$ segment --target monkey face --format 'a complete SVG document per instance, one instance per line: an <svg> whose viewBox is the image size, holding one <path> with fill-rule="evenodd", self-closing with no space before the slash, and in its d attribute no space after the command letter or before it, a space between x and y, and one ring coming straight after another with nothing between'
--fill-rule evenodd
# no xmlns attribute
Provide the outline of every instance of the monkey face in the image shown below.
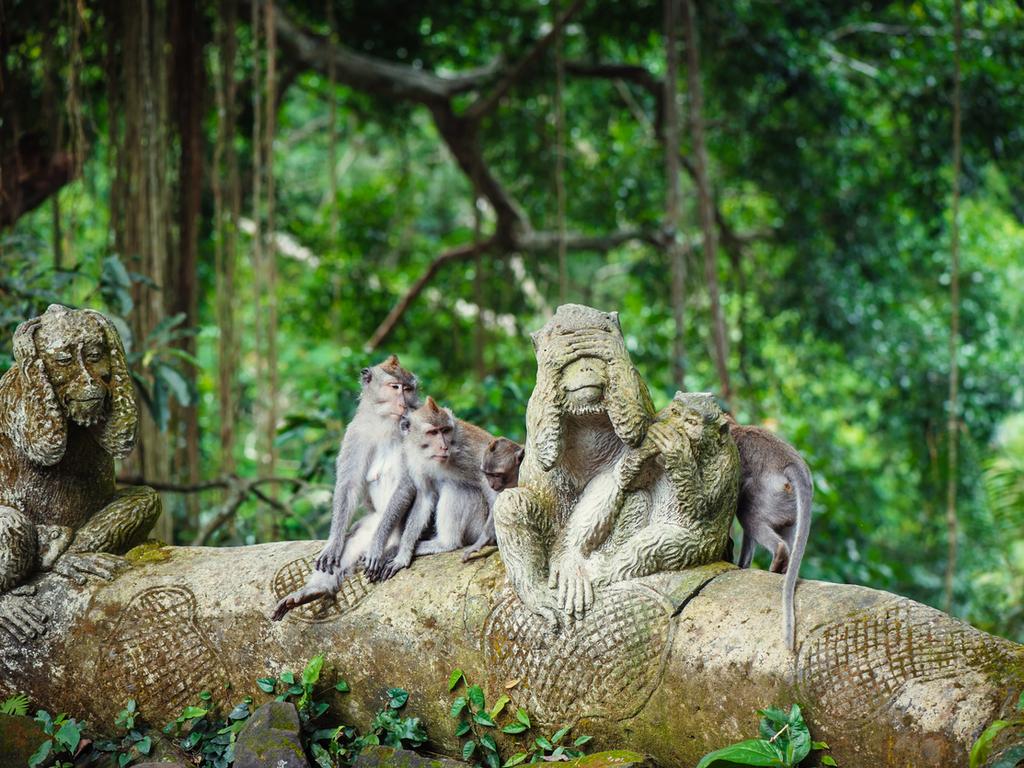
<svg viewBox="0 0 1024 768"><path fill-rule="evenodd" d="M36 335L36 345L55 395L69 420L83 427L93 426L103 418L110 393L110 384L112 371L111 352L102 328L94 317L86 317L77 323L64 323L60 317L49 317L47 312Z"/></svg>
<svg viewBox="0 0 1024 768"><path fill-rule="evenodd" d="M383 419L398 421L408 412L418 407L418 384L415 376L400 366L397 356L393 355L377 366L363 369L362 380L364 396L371 396L376 414Z"/></svg>
<svg viewBox="0 0 1024 768"><path fill-rule="evenodd" d="M712 395L705 393L679 393L667 408L672 420L681 425L692 446L719 445L729 437L729 424L726 417L719 408Z"/></svg>
<svg viewBox="0 0 1024 768"><path fill-rule="evenodd" d="M595 357L581 357L568 364L562 372L561 385L564 394L566 411L573 415L583 415L602 412L604 409L603 400L608 381L607 362Z"/></svg>
<svg viewBox="0 0 1024 768"><path fill-rule="evenodd" d="M400 422L406 440L413 441L422 459L442 465L447 464L457 448L455 444L455 420L451 410L444 408L440 408L432 398L428 397L425 404L411 413Z"/></svg>
<svg viewBox="0 0 1024 768"><path fill-rule="evenodd" d="M490 443L484 454L481 469L491 489L499 493L508 488L518 486L519 470L525 454L524 449L512 441L505 438L498 438Z"/></svg>

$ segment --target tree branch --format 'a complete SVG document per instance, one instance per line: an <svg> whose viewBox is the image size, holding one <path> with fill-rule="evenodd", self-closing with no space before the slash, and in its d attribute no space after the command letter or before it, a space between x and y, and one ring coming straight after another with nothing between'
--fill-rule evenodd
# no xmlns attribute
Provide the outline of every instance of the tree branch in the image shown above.
<svg viewBox="0 0 1024 768"><path fill-rule="evenodd" d="M537 41L533 47L509 69L490 93L474 102L466 111L465 116L471 120L477 121L494 110L500 101L515 84L520 80L523 75L547 50L557 39L570 19L583 5L586 0L575 0L558 18L547 33Z"/></svg>

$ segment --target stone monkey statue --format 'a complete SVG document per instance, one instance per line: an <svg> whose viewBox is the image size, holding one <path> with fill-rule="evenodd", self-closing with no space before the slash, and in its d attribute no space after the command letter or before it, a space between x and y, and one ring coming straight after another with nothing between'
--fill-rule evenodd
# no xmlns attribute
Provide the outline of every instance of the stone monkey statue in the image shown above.
<svg viewBox="0 0 1024 768"><path fill-rule="evenodd" d="M14 365L0 380L0 592L17 589L35 570L52 570L83 584L87 574L111 579L119 562L103 553L120 554L144 540L161 512L160 498L150 487L115 488L114 459L126 456L135 445L138 411L120 337L110 321L98 312L51 305L42 316L21 323L14 335ZM0 616L0 627L18 639L42 630L43 613L28 602L19 614Z"/></svg>
<svg viewBox="0 0 1024 768"><path fill-rule="evenodd" d="M507 438L501 437L492 440L484 452L480 468L489 486L496 494L508 488L518 487L519 472L525 453L524 447ZM496 543L496 537L493 518L493 502L487 518L485 529L474 543L464 549L462 558L465 563L474 554L480 551L485 547Z"/></svg>
<svg viewBox="0 0 1024 768"><path fill-rule="evenodd" d="M738 447L741 464L741 487L737 511L737 517L744 532L739 564L742 569L750 566L757 544L761 545L774 554L769 571L785 574L783 585L783 632L787 647L794 651L795 635L794 599L796 584L810 529L813 480L805 461L796 449L768 430L758 427L740 425L730 418L730 431Z"/></svg>
<svg viewBox="0 0 1024 768"><path fill-rule="evenodd" d="M366 557L366 574L372 581L385 580L409 565L413 556L452 551L467 544L475 544L487 538L487 527L496 492L484 479L481 469L485 453L494 439L490 434L476 426L457 419L449 408L440 408L429 396L424 405L409 414L403 425L406 436L404 446L407 474L398 490L393 496L384 520L378 528ZM387 558L386 542L404 519L399 546L393 557ZM430 539L419 541L434 514L436 534Z"/></svg>
<svg viewBox="0 0 1024 768"><path fill-rule="evenodd" d="M625 348L617 316L580 305L564 305L533 338L538 360L537 383L528 405L526 453L518 486L499 495L493 512L498 542L511 584L526 607L545 618L551 627L559 626L566 614L581 615L593 597L594 585L717 560L724 549L738 491L739 469L735 446L720 422L721 413L706 396L681 411L693 411L695 440L685 428L682 416L666 421L665 433L637 454L630 452L643 446L655 416L650 397ZM603 531L583 493L595 477L599 483L623 483L626 490L620 510ZM578 537L579 530L599 533ZM631 460L637 467L626 473ZM622 458L630 458L616 471Z"/></svg>
<svg viewBox="0 0 1024 768"><path fill-rule="evenodd" d="M328 542L316 560L314 569L302 587L280 600L272 612L272 620L279 621L293 608L337 593L341 584L363 557L384 516L390 501L406 474L399 423L408 411L419 407L417 378L401 366L397 355L392 355L378 365L362 369L360 376L361 388L358 408L344 434L337 458L332 520ZM362 505L367 506L367 514L349 531L349 526L354 511Z"/></svg>

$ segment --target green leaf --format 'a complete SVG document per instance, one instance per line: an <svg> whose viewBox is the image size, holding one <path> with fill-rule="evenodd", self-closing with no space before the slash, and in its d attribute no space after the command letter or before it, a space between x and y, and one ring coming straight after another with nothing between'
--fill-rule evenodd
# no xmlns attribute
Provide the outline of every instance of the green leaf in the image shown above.
<svg viewBox="0 0 1024 768"><path fill-rule="evenodd" d="M45 740L30 757L28 763L28 768L36 768L44 763L48 758L52 749L53 741L49 739Z"/></svg>
<svg viewBox="0 0 1024 768"><path fill-rule="evenodd" d="M528 730L527 726L517 722L514 722L504 726L501 730L502 733L514 735Z"/></svg>
<svg viewBox="0 0 1024 768"><path fill-rule="evenodd" d="M588 735L584 735L577 738L574 742L574 746L578 747L583 745L591 741L593 737Z"/></svg>
<svg viewBox="0 0 1024 768"><path fill-rule="evenodd" d="M465 708L469 701L464 697L460 696L453 702L450 713L452 718L458 717Z"/></svg>
<svg viewBox="0 0 1024 768"><path fill-rule="evenodd" d="M295 684L294 672L286 671L279 676L280 681L289 685Z"/></svg>
<svg viewBox="0 0 1024 768"><path fill-rule="evenodd" d="M135 743L135 747L142 755L149 755L152 748L152 741L151 737L147 735Z"/></svg>
<svg viewBox="0 0 1024 768"><path fill-rule="evenodd" d="M528 753L521 752L513 755L503 764L503 768L512 768L524 762L529 757Z"/></svg>
<svg viewBox="0 0 1024 768"><path fill-rule="evenodd" d="M463 747L462 754L462 759L467 762L474 752L477 746L475 741L471 740L465 743Z"/></svg>
<svg viewBox="0 0 1024 768"><path fill-rule="evenodd" d="M471 685L468 689L468 697L474 708L478 711L485 709L485 697L482 688L477 685Z"/></svg>
<svg viewBox="0 0 1024 768"><path fill-rule="evenodd" d="M492 708L489 713L492 718L497 718L506 706L511 700L508 695L502 694L498 700Z"/></svg>
<svg viewBox="0 0 1024 768"><path fill-rule="evenodd" d="M341 680L335 684L335 690L345 693L350 691L350 687L346 680Z"/></svg>
<svg viewBox="0 0 1024 768"><path fill-rule="evenodd" d="M18 716L24 716L28 713L29 699L23 694L19 693L7 699L0 704L0 714L6 714Z"/></svg>
<svg viewBox="0 0 1024 768"><path fill-rule="evenodd" d="M276 686L276 679L271 677L265 677L257 679L257 685L263 693L273 694Z"/></svg>
<svg viewBox="0 0 1024 768"><path fill-rule="evenodd" d="M551 740L553 744L557 745L566 734L571 730L571 726L565 726L557 731L553 736Z"/></svg>
<svg viewBox="0 0 1024 768"><path fill-rule="evenodd" d="M485 762L488 768L500 768L501 764L500 757L497 752L485 752Z"/></svg>
<svg viewBox="0 0 1024 768"><path fill-rule="evenodd" d="M319 653L308 661L302 673L302 681L303 685L314 685L319 679L324 663L324 653Z"/></svg>
<svg viewBox="0 0 1024 768"><path fill-rule="evenodd" d="M837 766L835 759L830 755L825 755L821 757L821 764L824 766Z"/></svg>
<svg viewBox="0 0 1024 768"><path fill-rule="evenodd" d="M455 688L464 675L463 670L456 668L450 674L448 682L448 690L451 691Z"/></svg>
<svg viewBox="0 0 1024 768"><path fill-rule="evenodd" d="M455 732L456 737L461 737L467 733L471 730L471 726L468 722L464 722L459 725Z"/></svg>
<svg viewBox="0 0 1024 768"><path fill-rule="evenodd" d="M208 710L201 707L193 706L188 706L183 709L178 719L179 722L196 718L203 717L208 713Z"/></svg>
<svg viewBox="0 0 1024 768"><path fill-rule="evenodd" d="M392 688L387 691L389 698L388 706L392 709L399 709L405 705L409 697L409 693L405 690L401 688Z"/></svg>
<svg viewBox="0 0 1024 768"><path fill-rule="evenodd" d="M199 695L200 699L207 702L212 700L212 693L208 690L203 690Z"/></svg>
<svg viewBox="0 0 1024 768"><path fill-rule="evenodd" d="M812 750L829 750L830 748L826 742L822 741L812 741L811 744Z"/></svg>
<svg viewBox="0 0 1024 768"><path fill-rule="evenodd" d="M996 720L987 727L973 744L970 751L969 758L969 768L979 768L986 760L991 749L992 743L996 736L1005 728L1010 725L1010 722L1005 720Z"/></svg>
<svg viewBox="0 0 1024 768"><path fill-rule="evenodd" d="M528 728L531 727L531 723L527 713L524 708L519 708L516 713L516 719Z"/></svg>
<svg viewBox="0 0 1024 768"><path fill-rule="evenodd" d="M483 747L489 751L497 753L498 749L495 739L489 734L485 734L480 737L480 742Z"/></svg>
<svg viewBox="0 0 1024 768"><path fill-rule="evenodd" d="M55 735L55 739L66 748L68 752L74 753L81 739L81 729L77 722L73 720L69 720L62 725Z"/></svg>
<svg viewBox="0 0 1024 768"><path fill-rule="evenodd" d="M545 737L542 736L535 739L536 745L542 749L549 750L553 749L552 743Z"/></svg>
<svg viewBox="0 0 1024 768"><path fill-rule="evenodd" d="M185 405L190 405L193 399L190 384L178 370L164 363L156 362L153 366L154 376L161 380L174 395L180 404Z"/></svg>
<svg viewBox="0 0 1024 768"><path fill-rule="evenodd" d="M707 768L719 762L730 762L748 766L784 766L783 754L772 744L765 740L757 739L740 742L708 754L701 759L695 768Z"/></svg>
<svg viewBox="0 0 1024 768"><path fill-rule="evenodd" d="M988 768L1016 768L1019 762L1024 760L1024 746L1019 745L1010 748L1003 752L996 761L988 766Z"/></svg>
<svg viewBox="0 0 1024 768"><path fill-rule="evenodd" d="M480 712L473 715L473 720L480 725L493 728L497 727L496 723L487 712Z"/></svg>

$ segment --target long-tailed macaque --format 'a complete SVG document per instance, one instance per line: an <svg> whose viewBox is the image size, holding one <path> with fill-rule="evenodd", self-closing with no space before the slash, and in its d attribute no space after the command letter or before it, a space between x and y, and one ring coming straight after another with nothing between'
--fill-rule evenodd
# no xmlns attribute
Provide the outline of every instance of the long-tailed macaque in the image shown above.
<svg viewBox="0 0 1024 768"><path fill-rule="evenodd" d="M496 493L518 486L519 470L525 455L525 448L504 436L493 440L484 452L481 465L481 470L490 488ZM485 547L496 543L496 538L493 515L493 508L488 515L485 529L474 543L464 549L462 557L464 562Z"/></svg>
<svg viewBox="0 0 1024 768"><path fill-rule="evenodd" d="M344 435L336 462L336 481L333 499L333 514L328 542L316 560L314 569L303 586L280 601L273 612L273 620L280 620L293 608L337 592L341 584L364 554L382 518L390 500L405 474L401 431L398 423L408 411L418 407L417 380L413 374L401 367L397 356L392 355L380 364L361 370L361 389L359 406ZM362 504L368 512L349 533L348 528L354 510Z"/></svg>
<svg viewBox="0 0 1024 768"><path fill-rule="evenodd" d="M469 423L456 419L450 409L441 407L429 396L424 405L402 420L402 429L406 433L404 447L406 474L377 529L365 558L367 575L372 581L385 580L409 565L414 555L448 552L477 541L485 534L487 521L496 494L491 486L484 482L481 470L483 455L493 439L487 432ZM405 520L397 553L388 559L387 543L402 520ZM435 534L433 538L419 541L429 524L432 512L435 517Z"/></svg>
<svg viewBox="0 0 1024 768"><path fill-rule="evenodd" d="M741 465L741 485L737 515L744 532L739 564L742 569L750 566L757 544L761 544L774 554L769 571L786 574L783 585L783 631L787 647L794 650L794 596L799 570L810 530L813 481L809 469L800 454L786 442L765 428L742 426L730 419L730 432L738 448Z"/></svg>

